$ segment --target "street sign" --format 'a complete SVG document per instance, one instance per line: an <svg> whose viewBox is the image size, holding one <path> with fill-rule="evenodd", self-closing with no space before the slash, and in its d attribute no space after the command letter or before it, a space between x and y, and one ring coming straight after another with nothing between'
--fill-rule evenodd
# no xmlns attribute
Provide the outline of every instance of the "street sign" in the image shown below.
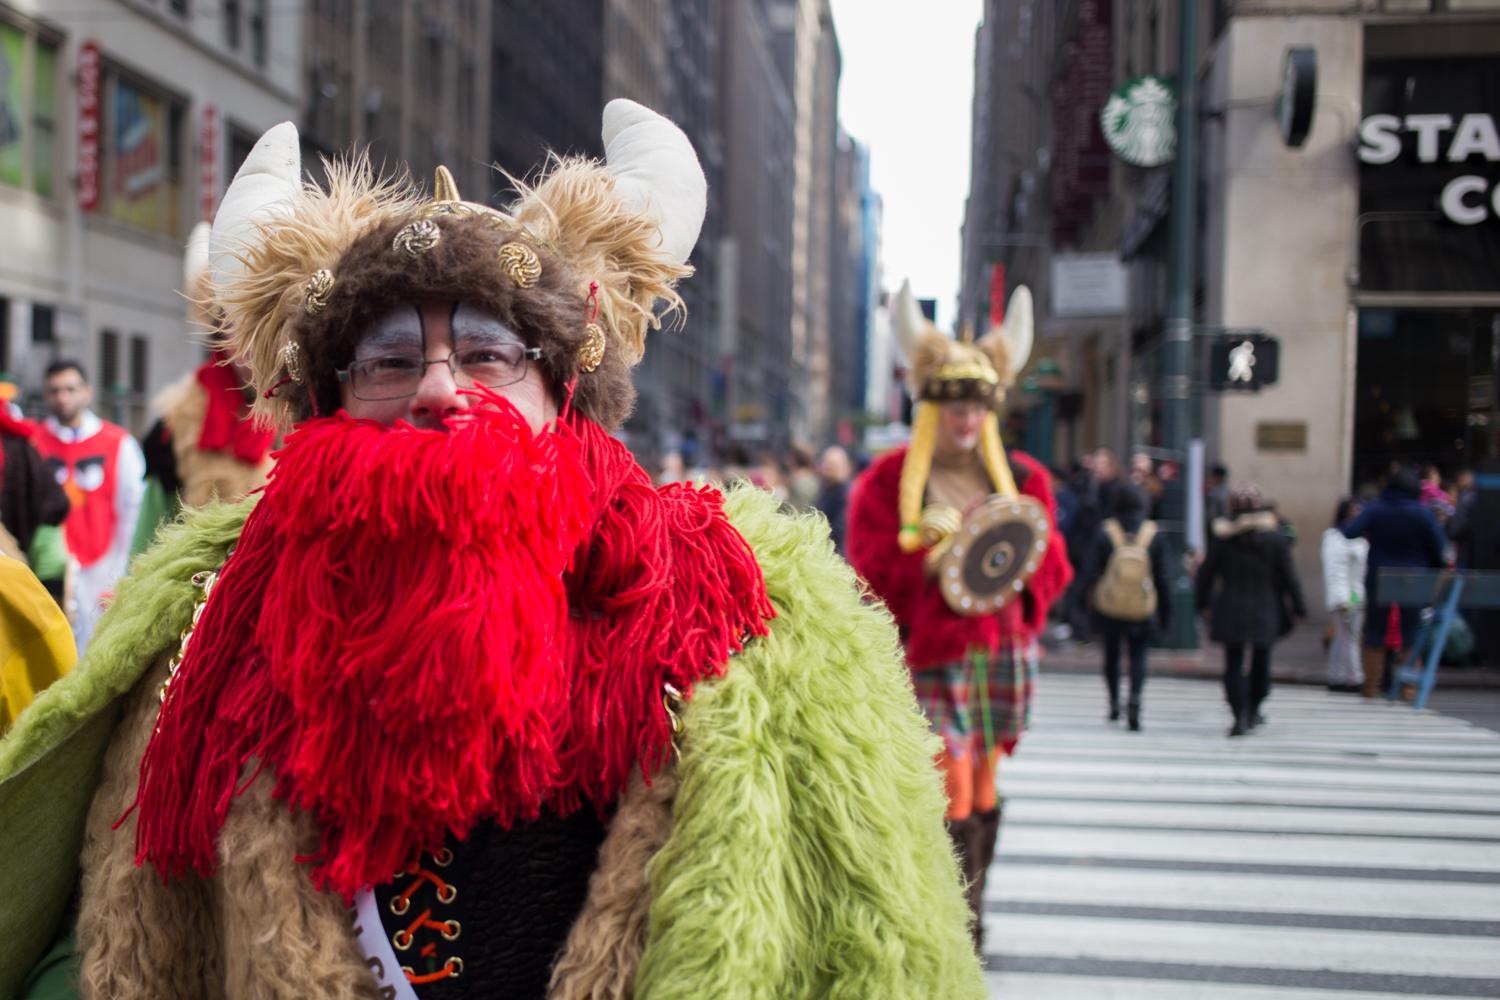
<svg viewBox="0 0 1500 1000"><path fill-rule="evenodd" d="M1261 333L1219 335L1210 341L1209 352L1208 387L1214 391L1256 391L1265 385L1274 384L1279 377L1279 340Z"/></svg>

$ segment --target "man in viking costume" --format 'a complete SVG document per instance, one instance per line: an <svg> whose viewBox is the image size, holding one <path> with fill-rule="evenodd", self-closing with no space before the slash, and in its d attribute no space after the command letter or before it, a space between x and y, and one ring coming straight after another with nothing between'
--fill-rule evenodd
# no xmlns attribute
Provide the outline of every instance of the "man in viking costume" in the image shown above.
<svg viewBox="0 0 1500 1000"><path fill-rule="evenodd" d="M985 875L993 857L1002 815L994 778L1000 755L1013 753L1027 722L1036 666L1036 642L1051 606L1073 577L1060 539L1051 539L1055 507L1049 476L1042 464L1019 452L1007 453L1000 438L998 413L1007 391L1030 354L1032 335L1031 297L1025 286L1013 294L1005 322L975 343L946 336L922 316L907 283L898 294L892 319L909 366L909 388L916 401L910 445L881 456L858 481L852 495L847 533L850 562L896 617L917 696L935 733L944 741L938 762L946 776L948 829L961 858L975 917L975 946L982 947L982 910Z"/></svg>
<svg viewBox="0 0 1500 1000"><path fill-rule="evenodd" d="M819 519L785 515L761 492L653 485L612 434L632 407L630 371L695 242L706 202L703 175L687 138L661 116L621 100L604 112L605 163L560 159L505 212L463 201L442 169L430 201L406 183L373 182L359 164L332 167L329 191L301 185L296 129L284 123L263 136L227 193L213 233L215 280L235 356L248 365L260 410L290 431L263 493L186 512L134 566L82 664L41 696L0 747L0 827L15 861L0 869L0 892L27 905L0 909L0 994L11 990L59 928L81 855L73 965L84 998L430 998L983 997L929 736L905 678L894 625L842 566ZM17 821L8 788L54 788Z"/></svg>
<svg viewBox="0 0 1500 1000"><path fill-rule="evenodd" d="M253 411L254 394L248 369L230 357L222 326L223 312L215 304L209 269L210 226L199 222L190 235L184 259L184 282L190 325L207 335L211 353L206 362L162 390L152 402L160 417L142 441L146 473L146 488L132 552L142 552L154 542L158 526L175 518L182 506L200 507L214 497L235 501L265 484L272 464L270 456L275 434L265 415Z"/></svg>

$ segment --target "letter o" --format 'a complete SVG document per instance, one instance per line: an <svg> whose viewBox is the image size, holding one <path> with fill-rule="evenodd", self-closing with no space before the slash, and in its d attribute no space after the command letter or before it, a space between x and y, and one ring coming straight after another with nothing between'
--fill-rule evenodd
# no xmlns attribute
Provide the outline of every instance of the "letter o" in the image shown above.
<svg viewBox="0 0 1500 1000"><path fill-rule="evenodd" d="M1442 211L1452 221L1461 225L1473 225L1483 221L1488 216L1488 210L1482 201L1477 205L1467 204L1464 199L1471 194L1481 194L1489 188L1489 181L1481 176L1465 175L1453 179L1443 189L1440 200Z"/></svg>

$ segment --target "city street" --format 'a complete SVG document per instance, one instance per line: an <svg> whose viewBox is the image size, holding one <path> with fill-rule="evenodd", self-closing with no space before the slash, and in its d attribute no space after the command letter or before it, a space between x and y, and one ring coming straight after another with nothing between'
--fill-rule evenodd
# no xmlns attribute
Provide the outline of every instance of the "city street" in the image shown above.
<svg viewBox="0 0 1500 1000"><path fill-rule="evenodd" d="M1163 677L1148 684L1142 734L1105 723L1103 686L1096 676L1046 674L1041 678L1032 729L1000 774L1007 805L997 861L990 874L986 921L992 994L1030 1000L1374 1000L1381 997L1500 997L1500 735L1456 718L1303 686L1279 685L1264 708L1268 723L1248 739L1225 739L1228 718L1216 682Z"/></svg>

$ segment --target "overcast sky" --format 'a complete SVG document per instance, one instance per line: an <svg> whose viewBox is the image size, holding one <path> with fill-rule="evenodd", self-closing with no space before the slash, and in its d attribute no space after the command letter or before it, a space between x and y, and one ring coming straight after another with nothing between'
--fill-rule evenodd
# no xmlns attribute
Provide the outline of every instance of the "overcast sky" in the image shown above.
<svg viewBox="0 0 1500 1000"><path fill-rule="evenodd" d="M871 182L884 201L883 249L886 286L893 293L908 276L917 298L937 298L938 324L948 330L954 318L960 279L960 228L969 184L974 35L982 14L982 0L930 0L919 5L906 0L830 0L842 54L839 113L847 133L871 148Z"/></svg>

